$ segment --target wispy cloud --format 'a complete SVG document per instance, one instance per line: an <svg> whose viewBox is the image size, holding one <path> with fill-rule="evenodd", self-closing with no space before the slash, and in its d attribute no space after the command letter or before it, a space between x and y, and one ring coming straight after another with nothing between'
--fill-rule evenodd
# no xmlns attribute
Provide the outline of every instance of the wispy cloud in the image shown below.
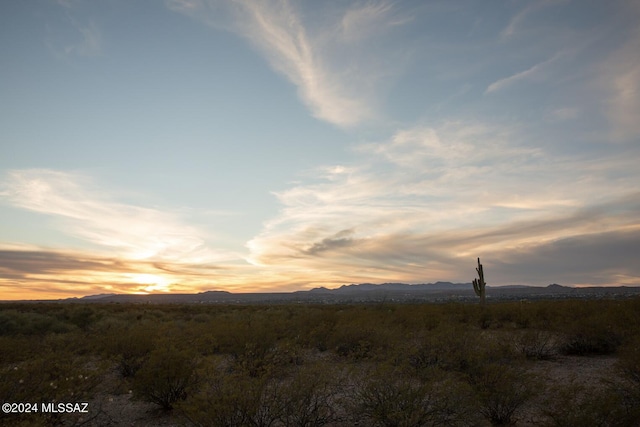
<svg viewBox="0 0 640 427"><path fill-rule="evenodd" d="M300 185L276 194L284 207L277 217L266 223L263 231L248 243L253 263L269 268L284 265L313 272L319 280L393 280L422 281L447 279L467 280L463 273L477 255L501 265L517 261L511 255L519 251L537 256L550 248L585 238L597 246L596 234L609 235L608 244L616 237L639 229L640 198L631 180L622 180L612 189L609 175L617 169L632 170L632 160L619 158L601 159L555 158L538 149L530 149L515 130L495 126L457 122L433 127L422 126L397 132L388 141L360 146L359 161L354 164L317 169L316 182ZM520 280L540 284L537 280L588 280L587 276L567 275L559 277L506 274L506 270L496 272L493 284L505 284ZM606 261L608 272L624 263L612 258ZM603 283L613 283L615 278L601 269ZM594 247L593 252L604 253L605 248Z"/></svg>
<svg viewBox="0 0 640 427"><path fill-rule="evenodd" d="M72 35L57 33L50 29L45 41L46 45L55 56L62 58L74 55L83 56L92 56L99 55L102 51L102 34L95 22L90 20L85 23L81 23L67 12L65 15L67 23L72 30Z"/></svg>
<svg viewBox="0 0 640 427"><path fill-rule="evenodd" d="M81 174L42 169L10 170L0 183L0 201L15 207L50 216L55 222L54 227L84 242L74 249L69 247L53 248L18 245L0 244L0 288L4 288L16 298L24 297L31 291L47 297L59 297L68 294L78 295L107 292L125 293L138 292L173 292L218 289L233 289L247 284L246 280L257 273L248 270L242 254L209 248L206 240L215 237L190 225L175 212L119 202L114 195L94 184L90 177ZM264 275L246 288L259 287L268 275Z"/></svg>
<svg viewBox="0 0 640 427"><path fill-rule="evenodd" d="M228 254L217 253L207 247L200 231L182 223L176 215L155 209L117 202L105 191L91 184L88 177L73 173L42 169L31 169L27 170L14 170L7 173L0 193L0 197L13 206L56 217L62 219L62 227L71 234L93 244L114 250L121 255L130 259L190 263L211 263L227 258Z"/></svg>
<svg viewBox="0 0 640 427"><path fill-rule="evenodd" d="M392 65L380 63L373 66L361 54L353 56L353 52L364 52L375 47L370 43L373 36L404 22L402 18L392 13L392 4L385 2L368 3L350 8L342 12L340 20L336 23L317 26L310 30L303 20L302 12L287 0L261 1L240 0L230 5L214 0L172 0L167 3L169 8L202 20L213 26L231 29L251 41L268 60L273 69L281 73L298 88L299 96L315 117L336 125L346 127L359 124L375 117L375 88L380 78ZM222 12L232 21L231 27L217 16Z"/></svg>
<svg viewBox="0 0 640 427"><path fill-rule="evenodd" d="M564 121L573 120L579 117L581 112L580 108L576 107L559 107L561 108L556 108L550 111L550 116L555 120L560 121Z"/></svg>
<svg viewBox="0 0 640 427"><path fill-rule="evenodd" d="M490 84L485 91L485 94L491 93L505 88L523 80L531 79L538 76L544 72L545 68L563 56L563 53L558 53L549 59L534 65L527 69L496 81Z"/></svg>
<svg viewBox="0 0 640 427"><path fill-rule="evenodd" d="M340 22L340 38L346 42L360 42L377 36L383 33L385 29L396 26L402 25L412 20L412 16L406 16L396 13L393 3L384 1L373 2L357 4L346 10Z"/></svg>
<svg viewBox="0 0 640 427"><path fill-rule="evenodd" d="M640 51L640 31L637 26L640 21L640 10L636 14L636 26L621 47L614 51L601 68L600 83L608 93L605 103L606 112L613 129L612 136L615 141L627 141L631 139L640 137L640 94Z"/></svg>
<svg viewBox="0 0 640 427"><path fill-rule="evenodd" d="M514 37L520 30L527 18L542 8L556 4L566 3L566 0L534 0L528 4L519 12L512 17L508 24L500 34L504 38Z"/></svg>
<svg viewBox="0 0 640 427"><path fill-rule="evenodd" d="M45 248L30 246L12 246L2 244L0 248L0 294L7 299L31 298L34 293L41 298L55 298L103 293L193 292L215 289L231 290L248 284L244 280L252 276L242 265L230 263L226 265L198 264L190 264L178 261L161 261L150 259L132 259L125 256L110 254L100 254L95 251ZM259 287L260 280L256 284L249 285Z"/></svg>

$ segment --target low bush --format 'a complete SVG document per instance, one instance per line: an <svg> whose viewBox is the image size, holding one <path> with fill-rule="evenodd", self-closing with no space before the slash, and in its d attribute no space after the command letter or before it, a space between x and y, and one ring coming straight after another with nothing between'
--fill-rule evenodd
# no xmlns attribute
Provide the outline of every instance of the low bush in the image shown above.
<svg viewBox="0 0 640 427"><path fill-rule="evenodd" d="M580 356L591 355L606 355L615 353L622 341L620 335L607 324L597 323L586 320L581 320L570 327L570 331L566 334L564 342L559 349L563 354Z"/></svg>
<svg viewBox="0 0 640 427"><path fill-rule="evenodd" d="M479 407L479 411L495 426L513 425L516 421L518 411L529 401L534 397L541 384L537 384L533 376L527 373L521 368L503 364L489 363L479 367L469 377L469 382L473 388Z"/></svg>
<svg viewBox="0 0 640 427"><path fill-rule="evenodd" d="M613 381L611 387L616 393L620 401L625 420L628 420L630 425L633 424L640 425L640 337L637 337L629 343L621 347L616 367L620 377L618 381Z"/></svg>
<svg viewBox="0 0 640 427"><path fill-rule="evenodd" d="M351 401L348 409L351 415L351 420L354 424L363 423L370 426L461 426L474 425L475 409L471 390L466 384L450 379L443 382L423 382L406 375L399 371L383 368L358 381L351 395Z"/></svg>
<svg viewBox="0 0 640 427"><path fill-rule="evenodd" d="M291 377L284 380L281 386L281 404L282 412L280 421L286 426L309 427L318 427L331 424L339 420L338 410L339 406L337 397L342 388L339 380L329 373L331 367L323 365L318 366L305 366L298 369Z"/></svg>
<svg viewBox="0 0 640 427"><path fill-rule="evenodd" d="M615 383L586 385L579 383L573 378L567 383L549 387L545 398L542 402L542 413L546 418L540 423L547 427L602 426L611 427L621 427L637 425L640 420L637 405L626 406L623 394Z"/></svg>
<svg viewBox="0 0 640 427"><path fill-rule="evenodd" d="M250 377L246 375L221 371L217 371L208 377L202 390L179 405L187 418L194 424L198 426L252 426L265 427L273 425L276 421L282 417L283 410L281 405L280 390L277 383L264 377L260 378Z"/></svg>
<svg viewBox="0 0 640 427"><path fill-rule="evenodd" d="M102 344L107 356L115 358L117 362L117 366L120 373L124 378L133 377L143 365L156 345L156 340L157 328L153 328L150 324L138 324L126 329L116 329L107 334Z"/></svg>
<svg viewBox="0 0 640 427"><path fill-rule="evenodd" d="M150 353L148 359L136 374L133 381L135 395L142 400L154 403L166 410L170 410L176 402L186 399L189 393L193 391L198 382L196 356L190 352L167 345L158 348Z"/></svg>
<svg viewBox="0 0 640 427"><path fill-rule="evenodd" d="M42 336L51 333L65 333L71 331L74 327L74 325L62 322L51 315L34 312L22 312L15 310L0 310L0 336L31 335L37 335Z"/></svg>
<svg viewBox="0 0 640 427"><path fill-rule="evenodd" d="M516 351L524 355L527 359L538 360L548 360L554 357L558 352L557 337L552 333L548 331L534 329L521 332L516 335L515 343Z"/></svg>
<svg viewBox="0 0 640 427"><path fill-rule="evenodd" d="M34 358L20 363L7 365L0 369L0 402L12 402L35 403L40 410L40 403L61 402L85 402L91 398L104 373L104 368L90 360L76 357L68 353L44 353ZM61 413L45 413L39 412L24 414L0 414L0 425L28 425L62 425L62 419L70 420ZM82 418L83 414L77 414L71 418L77 420Z"/></svg>

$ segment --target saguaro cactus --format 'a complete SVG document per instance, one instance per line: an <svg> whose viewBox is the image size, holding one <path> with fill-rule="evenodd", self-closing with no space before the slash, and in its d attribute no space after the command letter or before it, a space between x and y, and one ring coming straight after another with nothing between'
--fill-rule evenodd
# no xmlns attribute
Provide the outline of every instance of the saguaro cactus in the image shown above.
<svg viewBox="0 0 640 427"><path fill-rule="evenodd" d="M484 278L483 266L480 262L480 258L478 258L478 266L476 270L479 276L479 279L473 279L473 285L475 293L480 297L480 304L483 305L485 304L485 288L486 284Z"/></svg>

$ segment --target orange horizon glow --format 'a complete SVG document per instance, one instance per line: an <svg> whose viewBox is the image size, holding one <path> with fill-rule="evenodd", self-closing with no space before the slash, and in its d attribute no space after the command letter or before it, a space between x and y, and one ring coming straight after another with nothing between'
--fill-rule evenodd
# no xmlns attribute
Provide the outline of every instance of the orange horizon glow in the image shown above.
<svg viewBox="0 0 640 427"><path fill-rule="evenodd" d="M286 273L282 268L270 267L244 266L233 271L229 268L222 274L211 271L207 274L170 273L138 261L135 266L141 270L133 273L131 266L123 271L70 271L59 274L34 274L17 281L0 278L1 300L6 301L31 300L53 300L104 294L126 294L137 295L181 293L194 294L209 291L226 291L234 293L265 293L290 292L298 290L307 290L318 287L337 288L345 284L360 283L431 283L439 281L448 281L456 283L466 283L471 281L472 271L468 272L469 280L452 280L442 277L429 280L422 280L402 274L390 273L376 277L370 274L364 274L342 277L337 274L332 277L328 275L323 279L316 274L296 272L288 268ZM635 277L620 277L620 283L585 284L587 283L560 284L570 287L581 288L600 286L639 286L640 284ZM489 286L500 286L526 283L507 283L495 284L489 283ZM527 284L531 286L546 286L549 284Z"/></svg>

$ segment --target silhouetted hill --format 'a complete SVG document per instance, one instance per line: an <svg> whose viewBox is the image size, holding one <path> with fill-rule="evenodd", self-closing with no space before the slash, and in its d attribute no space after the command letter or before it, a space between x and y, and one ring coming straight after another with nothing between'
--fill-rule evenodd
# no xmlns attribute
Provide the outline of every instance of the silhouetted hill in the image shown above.
<svg viewBox="0 0 640 427"><path fill-rule="evenodd" d="M269 304L290 303L313 303L317 304L395 302L401 303L420 302L443 302L450 301L473 302L478 300L471 283L436 282L427 284L416 284L394 283L373 284L369 283L343 285L335 289L323 287L302 291L275 293L233 293L225 291L209 291L193 294L176 294L168 293L143 295L123 294L105 294L65 299L54 301L72 303L152 303L156 304L173 303ZM602 287L576 288L553 284L543 287L539 287L523 285L487 286L487 301L542 299L584 298L622 298L640 295L640 287Z"/></svg>
<svg viewBox="0 0 640 427"><path fill-rule="evenodd" d="M364 293L375 292L434 292L447 291L472 290L472 283L466 283L465 284L446 282L435 282L437 283L423 284L389 283L377 284L368 283L344 285L336 289L328 289L324 287L316 288L309 291L298 291L295 293L303 293L307 292L317 294L321 293L326 294L355 295Z"/></svg>

